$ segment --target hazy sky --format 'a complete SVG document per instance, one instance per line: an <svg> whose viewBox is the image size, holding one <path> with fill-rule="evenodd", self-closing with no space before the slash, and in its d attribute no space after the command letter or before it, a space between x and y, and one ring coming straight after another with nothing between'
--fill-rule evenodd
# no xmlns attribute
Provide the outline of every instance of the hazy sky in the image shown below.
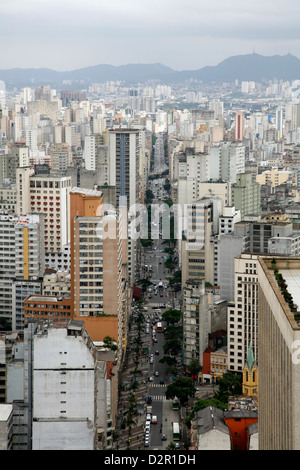
<svg viewBox="0 0 300 470"><path fill-rule="evenodd" d="M0 0L0 33L1 69L17 67L47 67L59 70L70 70L87 66L101 64L121 65L131 63L151 63L160 62L176 70L197 69L207 65L216 65L224 59L232 55L252 53L254 49L258 53L264 55L285 54L289 52L300 58L300 0L153 0L149 1L139 0Z"/></svg>

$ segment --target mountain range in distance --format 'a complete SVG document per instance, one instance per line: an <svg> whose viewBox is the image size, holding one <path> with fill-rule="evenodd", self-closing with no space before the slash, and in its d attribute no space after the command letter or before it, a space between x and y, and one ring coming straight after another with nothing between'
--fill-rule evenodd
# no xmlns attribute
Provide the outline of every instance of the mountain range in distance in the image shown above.
<svg viewBox="0 0 300 470"><path fill-rule="evenodd" d="M300 79L300 61L297 57L290 54L282 55L265 56L255 53L251 54L232 56L224 60L215 66L208 66L195 70L176 71L169 67L159 63L151 64L131 64L116 66L106 64L91 66L70 71L57 71L46 68L31 68L27 69L17 68L5 70L0 70L0 80L11 86L38 86L44 84L61 83L65 81L80 82L81 86L109 81L121 81L129 85L144 83L149 80L157 80L166 84L182 82L189 79L195 79L207 83L218 83L240 81L261 81L274 79L291 81Z"/></svg>

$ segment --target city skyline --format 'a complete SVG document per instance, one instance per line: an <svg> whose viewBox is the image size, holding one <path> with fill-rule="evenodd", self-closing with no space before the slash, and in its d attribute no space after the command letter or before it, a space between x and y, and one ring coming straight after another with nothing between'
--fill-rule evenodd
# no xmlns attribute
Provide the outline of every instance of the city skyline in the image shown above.
<svg viewBox="0 0 300 470"><path fill-rule="evenodd" d="M300 6L293 0L271 2L266 0L262 3L255 0L249 5L241 5L235 0L231 0L225 4L219 0L208 3L189 0L182 5L178 0L171 2L167 0L152 3L151 8L136 0L124 3L119 1L110 4L88 0L83 5L76 0L60 2L55 1L41 7L37 0L16 1L4 1L1 8L1 39L5 47L1 68L36 68L45 67L61 71L71 70L100 64L123 65L130 63L161 63L175 70L198 69L205 66L216 65L229 56L256 52L263 55L282 55L290 53L300 58L300 36L297 19L299 15Z"/></svg>

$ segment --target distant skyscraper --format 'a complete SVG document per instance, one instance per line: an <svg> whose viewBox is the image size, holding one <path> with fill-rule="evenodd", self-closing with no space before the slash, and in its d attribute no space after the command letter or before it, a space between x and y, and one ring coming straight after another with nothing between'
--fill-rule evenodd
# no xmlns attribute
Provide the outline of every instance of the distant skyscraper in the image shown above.
<svg viewBox="0 0 300 470"><path fill-rule="evenodd" d="M235 118L235 140L237 140L242 141L244 136L244 117L243 112L240 111L236 113Z"/></svg>

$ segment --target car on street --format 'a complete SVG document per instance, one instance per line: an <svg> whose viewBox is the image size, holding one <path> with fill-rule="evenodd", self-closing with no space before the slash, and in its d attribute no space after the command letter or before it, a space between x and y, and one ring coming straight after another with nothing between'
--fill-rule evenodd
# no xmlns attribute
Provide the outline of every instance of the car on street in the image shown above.
<svg viewBox="0 0 300 470"><path fill-rule="evenodd" d="M149 439L145 439L144 445L145 447L149 447Z"/></svg>
<svg viewBox="0 0 300 470"><path fill-rule="evenodd" d="M155 415L153 415L152 420L152 424L157 424L157 416Z"/></svg>
<svg viewBox="0 0 300 470"><path fill-rule="evenodd" d="M155 352L156 355L159 355L159 351L157 349Z"/></svg>
<svg viewBox="0 0 300 470"><path fill-rule="evenodd" d="M149 376L148 379L149 382L153 382L154 379L153 376Z"/></svg>
<svg viewBox="0 0 300 470"><path fill-rule="evenodd" d="M167 440L167 438L166 434L162 434L162 440Z"/></svg>
<svg viewBox="0 0 300 470"><path fill-rule="evenodd" d="M159 377L159 372L157 370L154 375L157 377L158 375Z"/></svg>

